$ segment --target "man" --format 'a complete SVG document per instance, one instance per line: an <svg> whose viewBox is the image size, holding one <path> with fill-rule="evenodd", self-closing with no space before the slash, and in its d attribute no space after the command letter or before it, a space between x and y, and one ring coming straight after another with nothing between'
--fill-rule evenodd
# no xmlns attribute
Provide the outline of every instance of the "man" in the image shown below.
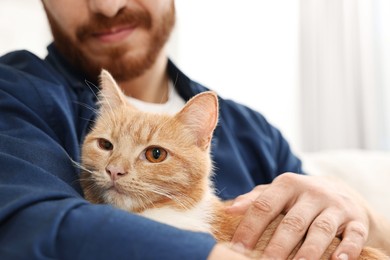
<svg viewBox="0 0 390 260"><path fill-rule="evenodd" d="M104 205L92 205L82 198L77 172L70 159L79 160L79 147L94 117L97 77L102 67L111 72L126 94L147 109L158 103L167 103L176 98L173 108L156 107L167 110L178 109L188 98L207 89L187 78L166 56L165 45L175 21L173 0L42 0L54 37L54 45L49 45L49 56L43 61L27 52L11 53L0 58L0 201L0 255L2 259L37 259L50 258L73 259L190 259L229 259L244 259L240 252L253 247L265 227L280 212L287 214L265 251L265 256L280 259L286 258L298 241L306 235L305 242L296 255L297 259L318 258L336 234L344 238L334 255L340 259L355 259L364 244L385 248L390 252L389 224L376 215L358 196L341 184L299 174L301 170L300 162L292 153L279 131L270 125L260 114L234 102L221 99L220 106L221 114L212 149L217 170L215 179L221 198L234 198L243 193L227 211L245 216L234 237L232 247L217 244L210 235L180 230Z"/></svg>

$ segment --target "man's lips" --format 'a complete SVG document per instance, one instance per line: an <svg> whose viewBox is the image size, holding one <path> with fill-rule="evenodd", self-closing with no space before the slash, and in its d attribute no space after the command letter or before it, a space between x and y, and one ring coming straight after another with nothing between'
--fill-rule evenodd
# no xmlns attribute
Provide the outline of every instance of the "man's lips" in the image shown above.
<svg viewBox="0 0 390 260"><path fill-rule="evenodd" d="M122 26L118 27L114 27L107 30L91 34L100 41L106 43L110 43L122 41L124 39L132 33L136 27L134 26Z"/></svg>

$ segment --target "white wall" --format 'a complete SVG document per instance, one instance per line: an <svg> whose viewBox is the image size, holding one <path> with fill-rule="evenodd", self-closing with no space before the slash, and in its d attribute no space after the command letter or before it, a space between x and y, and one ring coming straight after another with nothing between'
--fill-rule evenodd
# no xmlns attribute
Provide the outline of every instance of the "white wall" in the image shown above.
<svg viewBox="0 0 390 260"><path fill-rule="evenodd" d="M374 46L382 51L377 58L380 62L380 66L382 69L380 81L382 85L383 89L383 96L381 102L383 102L385 110L383 113L388 116L386 117L389 119L384 122L384 127L383 132L385 136L384 140L383 145L386 150L390 151L390 28L390 0L377 0L375 7L377 13L375 21L377 30L375 32L377 35L378 41L376 41L377 46Z"/></svg>
<svg viewBox="0 0 390 260"><path fill-rule="evenodd" d="M50 42L51 36L42 5L40 0L1 0L0 7L0 31L1 35L0 46L0 55L4 54L4 53L18 49L26 49L31 51L41 57L44 57L46 53L46 45Z"/></svg>
<svg viewBox="0 0 390 260"><path fill-rule="evenodd" d="M315 151L335 149L349 149L390 150L390 115L389 96L390 83L388 75L390 71L389 61L390 45L389 31L390 21L390 0L320 0L316 1L308 0L301 0L301 26L302 34L300 43L301 49L301 111L303 140L302 146L305 151Z"/></svg>
<svg viewBox="0 0 390 260"><path fill-rule="evenodd" d="M176 0L178 20L177 27L170 46L170 52L173 59L191 78L212 88L223 96L246 104L264 114L270 122L279 127L293 146L299 148L299 136L297 107L298 31L298 9L299 0L245 0L241 1L225 0ZM51 38L41 4L39 0L1 0L0 7L0 32L5 35L7 40L0 40L0 55L11 50L22 48L30 50L42 57L47 53L45 47Z"/></svg>
<svg viewBox="0 0 390 260"><path fill-rule="evenodd" d="M173 58L190 77L206 85L220 93L223 97L230 98L246 104L262 113L275 125L280 128L295 149L299 149L298 92L298 52L299 0L245 0L241 1L227 0L176 0L178 19L176 41L176 49Z"/></svg>

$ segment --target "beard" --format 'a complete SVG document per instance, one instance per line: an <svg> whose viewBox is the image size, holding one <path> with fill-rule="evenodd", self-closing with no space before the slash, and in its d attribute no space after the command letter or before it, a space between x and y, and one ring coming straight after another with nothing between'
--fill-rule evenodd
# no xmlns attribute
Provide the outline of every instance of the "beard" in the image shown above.
<svg viewBox="0 0 390 260"><path fill-rule="evenodd" d="M151 16L146 10L132 10L124 9L120 10L116 16L111 18L106 17L100 14L95 14L86 24L79 26L76 30L76 40L72 40L60 26L49 11L46 8L46 12L54 40L54 43L57 49L70 64L75 69L83 73L92 80L96 81L102 69L108 70L117 81L125 81L133 79L141 75L153 65L168 40L175 23L175 9L173 1L170 10L163 15L159 21L153 21ZM129 25L148 31L148 41L143 47L147 50L138 55L126 55L129 48L126 44L119 46L111 46L103 48L105 59L98 59L88 56L86 52L82 49L84 43L94 37L93 33L107 30L120 25Z"/></svg>

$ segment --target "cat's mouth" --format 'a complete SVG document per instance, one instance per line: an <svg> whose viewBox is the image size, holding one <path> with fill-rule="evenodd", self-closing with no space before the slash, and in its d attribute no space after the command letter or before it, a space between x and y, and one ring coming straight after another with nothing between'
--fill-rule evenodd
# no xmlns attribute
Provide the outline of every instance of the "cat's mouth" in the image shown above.
<svg viewBox="0 0 390 260"><path fill-rule="evenodd" d="M115 185L112 186L107 190L110 191L123 195L127 195L127 193L121 188L119 187L121 186Z"/></svg>

